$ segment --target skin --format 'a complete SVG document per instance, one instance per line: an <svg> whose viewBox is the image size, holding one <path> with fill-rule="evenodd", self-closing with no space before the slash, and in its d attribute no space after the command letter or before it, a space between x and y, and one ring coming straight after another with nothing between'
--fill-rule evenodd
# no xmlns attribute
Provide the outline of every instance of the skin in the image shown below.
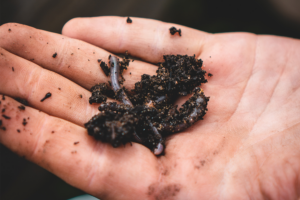
<svg viewBox="0 0 300 200"><path fill-rule="evenodd" d="M125 17L72 18L64 27L61 35L47 32L18 24L5 24L0 27L0 93L6 95L0 106L1 111L6 106L5 114L12 119L0 118L7 131L0 129L0 142L16 153L43 167L72 185L102 199L299 199L300 193L300 100L300 41L296 39L247 33L230 33L210 34L182 26L146 19L132 18L132 23L127 25ZM156 67L150 63L161 62L163 54L188 54L203 59L206 71L212 73L213 77L208 77L208 83L201 86L206 96L210 96L207 113L204 118L185 131L167 138L164 156L157 157L145 147L135 143L118 148L99 142L88 136L82 125L98 112L97 105L89 105L88 100L90 95L89 88L100 82L107 82L108 79L101 70L97 58L107 63L109 54L123 53L126 51L142 60L131 62L128 69L124 74L125 87L132 88L142 73L155 74ZM19 104L12 97L26 98L30 105L24 110L18 109ZM168 29L173 26L182 30L182 36L170 34ZM53 94L43 102L39 101L49 92ZM29 117L26 127L22 125L22 120ZM189 98L183 97L177 101L181 104ZM56 51L57 57L51 57Z"/></svg>

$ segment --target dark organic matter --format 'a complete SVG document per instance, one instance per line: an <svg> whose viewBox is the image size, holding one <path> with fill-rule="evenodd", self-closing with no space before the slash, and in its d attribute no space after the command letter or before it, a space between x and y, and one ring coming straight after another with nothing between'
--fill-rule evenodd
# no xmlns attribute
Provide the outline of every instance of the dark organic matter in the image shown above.
<svg viewBox="0 0 300 200"><path fill-rule="evenodd" d="M189 127L202 118L206 114L208 98L204 95L203 91L199 86L203 83L208 82L205 78L205 72L202 68L202 60L194 58L196 56L178 55L164 55L164 62L158 64L157 75L151 76L146 74L142 75L141 80L135 84L135 87L129 94L122 85L124 80L122 73L129 64L128 55L121 61L113 56L109 56L110 62L110 86L104 83L98 84L92 87L92 95L90 98L90 103L101 103L98 109L100 113L96 115L89 121L85 125L89 134L102 141L110 143L115 147L134 141L143 144L153 151L155 155L163 154L165 137L176 132L182 131ZM178 110L177 105L173 105L176 98L190 94L192 95ZM106 103L106 96L113 97L121 102L119 105L115 102Z"/></svg>

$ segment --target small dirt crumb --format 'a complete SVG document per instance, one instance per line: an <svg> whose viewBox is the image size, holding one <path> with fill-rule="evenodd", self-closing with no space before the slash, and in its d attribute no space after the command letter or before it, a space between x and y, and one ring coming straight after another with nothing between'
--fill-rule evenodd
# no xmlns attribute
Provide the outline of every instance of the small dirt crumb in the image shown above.
<svg viewBox="0 0 300 200"><path fill-rule="evenodd" d="M74 142L74 146L75 145L79 144L79 141L75 141L77 142Z"/></svg>
<svg viewBox="0 0 300 200"><path fill-rule="evenodd" d="M2 100L5 100L5 95L2 95Z"/></svg>
<svg viewBox="0 0 300 200"><path fill-rule="evenodd" d="M174 35L177 31L180 37L181 35L181 29L178 29L178 31L175 27L171 27L169 30L171 35Z"/></svg>
<svg viewBox="0 0 300 200"><path fill-rule="evenodd" d="M17 129L17 132L20 133L21 132L20 129Z"/></svg>
<svg viewBox="0 0 300 200"><path fill-rule="evenodd" d="M5 112L5 108L3 108L2 111L3 114Z"/></svg>
<svg viewBox="0 0 300 200"><path fill-rule="evenodd" d="M78 152L75 150L70 153L75 154Z"/></svg>
<svg viewBox="0 0 300 200"><path fill-rule="evenodd" d="M2 113L2 117L4 117L6 119L11 119L11 117L7 116L3 114Z"/></svg>
<svg viewBox="0 0 300 200"><path fill-rule="evenodd" d="M49 92L48 92L43 99L39 100L42 102L48 98L51 97L52 94Z"/></svg>
<svg viewBox="0 0 300 200"><path fill-rule="evenodd" d="M74 55L72 52L71 55Z"/></svg>
<svg viewBox="0 0 300 200"><path fill-rule="evenodd" d="M27 123L26 118L24 118L22 123L25 127L26 125L28 122Z"/></svg>
<svg viewBox="0 0 300 200"><path fill-rule="evenodd" d="M1 127L3 128L1 129L5 131L7 129L5 127Z"/></svg>
<svg viewBox="0 0 300 200"><path fill-rule="evenodd" d="M17 107L19 108L17 109L21 110L25 110L25 106L23 105L21 105Z"/></svg>
<svg viewBox="0 0 300 200"><path fill-rule="evenodd" d="M56 58L57 54L56 52L51 56L54 58Z"/></svg>
<svg viewBox="0 0 300 200"><path fill-rule="evenodd" d="M11 29L8 29L8 32L11 32Z"/></svg>
<svg viewBox="0 0 300 200"><path fill-rule="evenodd" d="M19 98L15 98L15 100L24 105L27 106L29 105L28 101L24 99Z"/></svg>
<svg viewBox="0 0 300 200"><path fill-rule="evenodd" d="M129 15L126 21L128 22L126 23L132 23L132 19L130 17L129 19Z"/></svg>
<svg viewBox="0 0 300 200"><path fill-rule="evenodd" d="M131 76L131 71L130 74Z"/></svg>
<svg viewBox="0 0 300 200"><path fill-rule="evenodd" d="M12 67L12 71L14 71L14 67Z"/></svg>
<svg viewBox="0 0 300 200"><path fill-rule="evenodd" d="M100 63L102 59L98 59L98 61L97 59L98 63Z"/></svg>
<svg viewBox="0 0 300 200"><path fill-rule="evenodd" d="M0 126L2 126L2 120L0 120Z"/></svg>
<svg viewBox="0 0 300 200"><path fill-rule="evenodd" d="M51 131L52 134L56 133L54 132L56 131Z"/></svg>
<svg viewBox="0 0 300 200"><path fill-rule="evenodd" d="M80 94L79 97L82 98L83 98L82 94Z"/></svg>
<svg viewBox="0 0 300 200"><path fill-rule="evenodd" d="M58 88L58 90L61 90L61 88Z"/></svg>
<svg viewBox="0 0 300 200"><path fill-rule="evenodd" d="M208 72L208 76L211 77L214 75L210 73L209 74Z"/></svg>

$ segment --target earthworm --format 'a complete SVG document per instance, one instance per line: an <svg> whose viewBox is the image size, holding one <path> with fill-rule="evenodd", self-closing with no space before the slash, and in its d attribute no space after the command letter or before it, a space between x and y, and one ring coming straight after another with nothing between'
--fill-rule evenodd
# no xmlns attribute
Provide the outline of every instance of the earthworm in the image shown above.
<svg viewBox="0 0 300 200"><path fill-rule="evenodd" d="M118 59L114 56L110 56L110 62L111 68L110 66L111 72L111 83L112 89L113 89L115 93L119 95L119 97L125 105L129 105L133 107L133 106L123 89L121 87L118 80L119 79L120 69L120 65Z"/></svg>
<svg viewBox="0 0 300 200"><path fill-rule="evenodd" d="M110 66L111 72L111 86L115 93L119 93L119 97L125 105L129 105L129 106L133 107L133 105L127 96L125 92L121 87L118 80L120 72L120 65L118 59L114 56L110 56L110 62L111 68ZM157 145L154 149L154 153L155 155L159 155L163 152L164 148L162 142L163 142L161 134L159 133L157 129L152 123L149 119L148 121L149 125L151 128L155 136L159 141ZM138 136L136 132L133 133L134 137L138 142L142 142L142 139Z"/></svg>
<svg viewBox="0 0 300 200"><path fill-rule="evenodd" d="M202 91L199 87L196 87L194 90L194 94L187 102L190 106L194 106L193 107L190 113L185 117L183 119L181 123L175 125L170 123L166 123L161 125L160 128L161 129L164 131L169 132L178 132L182 131L190 126L195 123L198 119L203 117L204 116L206 112L207 102L210 99L207 97L205 97ZM190 101L194 102L193 104L189 102Z"/></svg>

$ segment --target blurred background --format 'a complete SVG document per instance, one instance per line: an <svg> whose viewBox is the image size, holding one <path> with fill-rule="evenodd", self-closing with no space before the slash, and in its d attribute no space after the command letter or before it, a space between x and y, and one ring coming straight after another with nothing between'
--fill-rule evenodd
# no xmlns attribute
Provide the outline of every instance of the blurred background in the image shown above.
<svg viewBox="0 0 300 200"><path fill-rule="evenodd" d="M131 16L156 19L163 21L175 23L212 33L225 32L245 31L260 34L268 34L284 36L296 38L300 38L300 0L187 0L111 0L107 1L103 0L0 0L0 25L9 22L15 22L25 24L36 28L58 33L60 33L63 26L67 21L75 17L84 17L110 15L125 16ZM37 200L41 199L46 200L65 200L85 193L72 187L54 175L39 167L14 154L4 146L0 144L0 200Z"/></svg>

